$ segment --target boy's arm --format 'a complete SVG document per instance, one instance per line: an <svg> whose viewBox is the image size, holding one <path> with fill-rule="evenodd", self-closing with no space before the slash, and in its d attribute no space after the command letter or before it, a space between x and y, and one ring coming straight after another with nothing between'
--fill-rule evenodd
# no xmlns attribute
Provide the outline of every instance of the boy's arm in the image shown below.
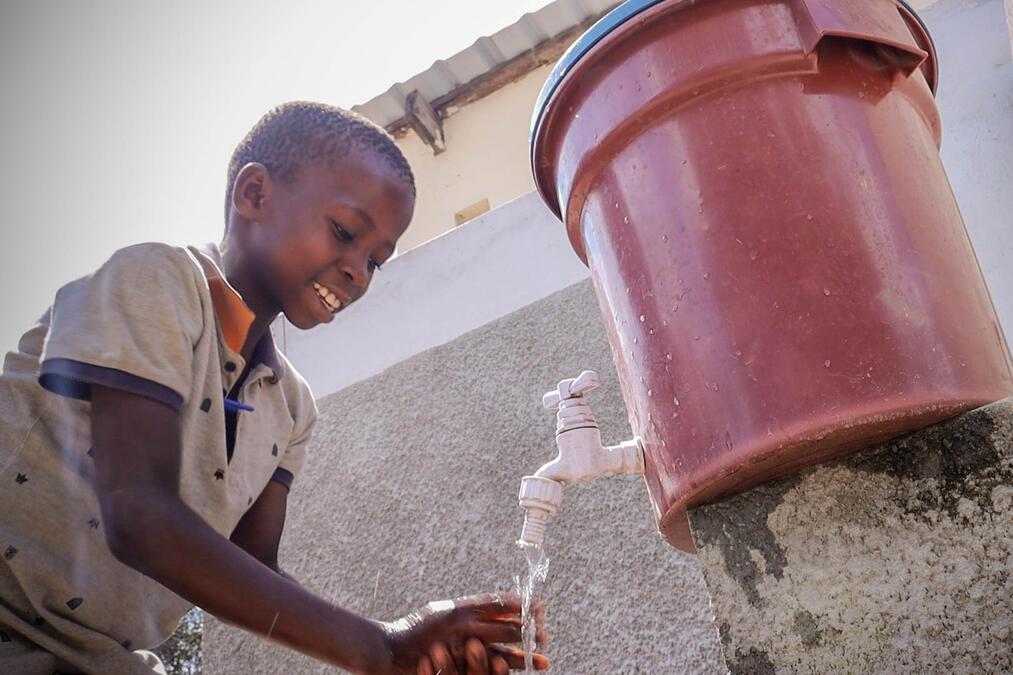
<svg viewBox="0 0 1013 675"><path fill-rule="evenodd" d="M173 408L153 400L112 389L93 386L91 416L97 491L111 551L120 561L141 572L223 620L282 643L307 654L357 672L393 672L383 626L354 615L316 597L275 572L213 530L179 499L180 431L179 415Z"/></svg>
<svg viewBox="0 0 1013 675"><path fill-rule="evenodd" d="M237 525L230 538L232 542L271 569L285 577L294 580L280 569L278 562L279 546L285 523L289 488L275 480L271 480Z"/></svg>
<svg viewBox="0 0 1013 675"><path fill-rule="evenodd" d="M311 594L296 583L279 574L219 534L179 499L180 429L179 413L168 405L130 393L95 385L91 397L92 444L96 471L95 486L111 551L121 562L141 572L223 620L314 657L357 673L409 673L436 643L456 644L471 635L487 643L519 642L516 602L493 598L459 606L429 607L409 617L405 626L385 625L359 617ZM506 659L515 665L517 654L511 653Z"/></svg>

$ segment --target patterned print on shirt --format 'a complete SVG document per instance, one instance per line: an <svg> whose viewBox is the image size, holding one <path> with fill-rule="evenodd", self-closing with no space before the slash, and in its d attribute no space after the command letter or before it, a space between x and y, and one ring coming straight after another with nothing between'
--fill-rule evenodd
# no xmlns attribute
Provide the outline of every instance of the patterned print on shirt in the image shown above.
<svg viewBox="0 0 1013 675"><path fill-rule="evenodd" d="M20 485L28 481L28 477L24 474L20 473L17 473L15 481Z"/></svg>
<svg viewBox="0 0 1013 675"><path fill-rule="evenodd" d="M200 408L205 413L209 412L211 405L211 401L209 398L205 398L202 402Z"/></svg>
<svg viewBox="0 0 1013 675"><path fill-rule="evenodd" d="M224 480L224 470L222 469L217 469L214 475L216 480Z"/></svg>
<svg viewBox="0 0 1013 675"><path fill-rule="evenodd" d="M8 546L6 550L5 550L3 554L3 558L7 561L12 560L17 554L19 550L13 546Z"/></svg>
<svg viewBox="0 0 1013 675"><path fill-rule="evenodd" d="M98 529L100 525L100 521L96 518L92 517L88 522L90 529Z"/></svg>
<svg viewBox="0 0 1013 675"><path fill-rule="evenodd" d="M274 456L278 456L278 448L277 444L273 444L272 451L272 455Z"/></svg>
<svg viewBox="0 0 1013 675"><path fill-rule="evenodd" d="M75 610L83 603L83 599L80 597L75 597L66 602L66 604L71 610Z"/></svg>

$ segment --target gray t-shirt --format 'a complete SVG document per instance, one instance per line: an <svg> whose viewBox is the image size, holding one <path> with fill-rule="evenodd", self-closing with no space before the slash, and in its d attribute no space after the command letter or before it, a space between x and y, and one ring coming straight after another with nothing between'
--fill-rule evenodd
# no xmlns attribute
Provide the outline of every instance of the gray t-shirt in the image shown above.
<svg viewBox="0 0 1013 675"><path fill-rule="evenodd" d="M227 537L272 478L289 485L302 467L316 409L309 387L266 336L258 346L247 377L234 398L254 410L238 412L232 458L226 448L225 392L230 392L246 366L239 352L253 315L220 273L220 252L213 246L202 249L143 243L119 251L95 273L61 287L51 308L6 357L0 383L0 629L7 626L79 667L101 669L114 653L153 647L166 639L192 605L161 585L114 559L106 543L98 502L91 485L93 471L88 400L92 383L144 395L174 406L181 415L181 453L180 498L223 537Z"/></svg>

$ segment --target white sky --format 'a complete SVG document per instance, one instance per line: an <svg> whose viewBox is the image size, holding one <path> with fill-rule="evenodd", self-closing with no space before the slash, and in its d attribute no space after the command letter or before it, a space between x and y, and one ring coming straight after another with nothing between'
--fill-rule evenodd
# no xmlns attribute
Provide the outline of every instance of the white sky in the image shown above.
<svg viewBox="0 0 1013 675"><path fill-rule="evenodd" d="M96 269L115 249L137 242L199 243L218 239L221 231L226 166L233 147L264 112L279 102L296 99L318 100L346 107L367 100L449 56L544 5L549 0L436 0L431 2L319 0L0 0L0 341L0 354L15 347L19 336L44 312L60 285Z"/></svg>

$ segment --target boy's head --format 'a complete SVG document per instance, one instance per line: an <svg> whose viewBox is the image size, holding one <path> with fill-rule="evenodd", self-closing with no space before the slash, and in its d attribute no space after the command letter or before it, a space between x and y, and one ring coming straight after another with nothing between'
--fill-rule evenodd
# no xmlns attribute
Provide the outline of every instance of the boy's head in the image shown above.
<svg viewBox="0 0 1013 675"><path fill-rule="evenodd" d="M414 177L402 153L386 131L357 114L320 103L294 102L281 105L266 114L237 147L229 164L226 209L226 255L236 262L235 276L246 301L257 314L283 312L293 324L303 329L330 320L332 315L364 293L375 269L388 259L411 217L415 195Z"/></svg>

